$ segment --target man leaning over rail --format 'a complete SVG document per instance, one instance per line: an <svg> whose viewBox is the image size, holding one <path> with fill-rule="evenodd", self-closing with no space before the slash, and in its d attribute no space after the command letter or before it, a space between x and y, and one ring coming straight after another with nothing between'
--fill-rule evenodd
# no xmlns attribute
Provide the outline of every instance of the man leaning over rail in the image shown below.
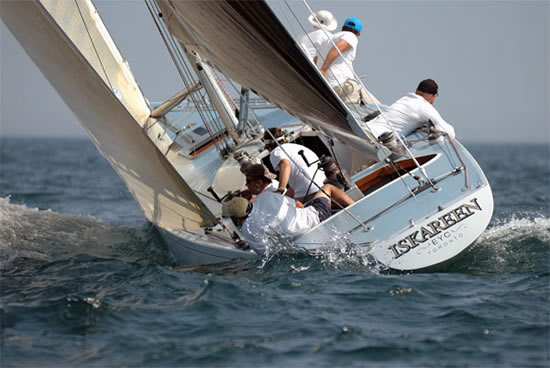
<svg viewBox="0 0 550 368"><path fill-rule="evenodd" d="M393 127L399 135L406 136L422 126L430 120L438 131L443 131L453 138L455 137L455 131L452 125L446 122L435 108L433 104L438 94L438 85L433 79L427 79L420 82L415 93L410 93L395 102L374 119L366 123L364 127L368 129L377 137L386 132L391 132ZM392 125L388 125L387 119Z"/></svg>

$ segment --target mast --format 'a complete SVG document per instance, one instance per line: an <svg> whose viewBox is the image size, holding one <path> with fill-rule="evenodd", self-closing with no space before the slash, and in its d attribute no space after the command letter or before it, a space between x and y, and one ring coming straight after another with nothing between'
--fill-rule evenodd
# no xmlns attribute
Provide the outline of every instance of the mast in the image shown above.
<svg viewBox="0 0 550 368"><path fill-rule="evenodd" d="M232 107L226 95L221 88L212 68L208 64L203 62L198 54L196 54L196 63L192 63L193 67L197 74L210 99L211 103L215 106L216 110L228 133L237 145L242 141L242 136L237 131L237 129L239 122L236 116L236 112ZM190 58L189 53L186 53Z"/></svg>

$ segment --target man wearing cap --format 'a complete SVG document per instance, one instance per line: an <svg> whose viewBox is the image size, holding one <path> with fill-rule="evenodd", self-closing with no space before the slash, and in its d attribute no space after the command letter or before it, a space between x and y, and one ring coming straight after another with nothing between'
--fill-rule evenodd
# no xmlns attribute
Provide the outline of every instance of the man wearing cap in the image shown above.
<svg viewBox="0 0 550 368"><path fill-rule="evenodd" d="M332 46L330 39L332 37L332 33L337 27L337 20L328 10L321 10L309 16L308 20L315 30L303 36L299 41L299 43L303 50L318 68L322 65L324 58Z"/></svg>
<svg viewBox="0 0 550 368"><path fill-rule="evenodd" d="M320 187L324 187L330 185L331 199L345 207L355 202L344 191L330 184L325 184L326 176L324 172L317 169L316 163L308 167L302 155L311 163L317 162L319 158L315 153L308 148L299 144L287 143L280 128L270 128L264 134L264 140L266 149L270 152L270 161L274 169L279 172L279 188L276 190L280 193L289 195L305 203L310 199L318 192ZM292 195L286 192L288 186L288 190L293 190ZM272 139L272 136L276 138L279 144Z"/></svg>
<svg viewBox="0 0 550 368"><path fill-rule="evenodd" d="M256 196L265 191L269 191L281 194L280 193L279 188L279 183L276 179L276 175L270 172L266 166L259 164L255 164L250 166L249 166L245 172L246 178L246 183L248 190L252 195ZM294 196L294 192L292 188L289 188L284 194L293 197ZM268 185L266 186L266 182Z"/></svg>
<svg viewBox="0 0 550 368"><path fill-rule="evenodd" d="M379 104L379 101L356 81L353 65L356 55L358 43L358 37L362 30L362 23L357 17L348 17L344 23L341 32L334 34L333 39L334 45L329 50L320 69L321 74L326 78L329 84L345 103L363 104L375 102Z"/></svg>
<svg viewBox="0 0 550 368"><path fill-rule="evenodd" d="M269 240L269 236L278 235L294 237L304 233L326 219L331 216L331 207L329 197L319 190L312 199L304 205L300 202L274 191L269 190L273 176L263 165L253 165L247 170L246 177L249 190L257 196L253 203L242 197L236 197L223 204L222 211L222 216L231 218L236 225L241 227L241 232L251 249L260 255L264 255ZM328 184L322 188L331 197L334 186Z"/></svg>
<svg viewBox="0 0 550 368"><path fill-rule="evenodd" d="M452 125L446 122L435 108L433 104L438 94L438 85L433 79L427 79L420 82L415 93L410 93L398 100L387 108L384 112L384 116L380 115L371 121L366 123L366 127L378 138L382 133L392 131L391 127L387 124L386 118L400 135L405 136L411 133L422 126L429 121L433 123L436 129L446 133L453 138L455 137L455 131Z"/></svg>

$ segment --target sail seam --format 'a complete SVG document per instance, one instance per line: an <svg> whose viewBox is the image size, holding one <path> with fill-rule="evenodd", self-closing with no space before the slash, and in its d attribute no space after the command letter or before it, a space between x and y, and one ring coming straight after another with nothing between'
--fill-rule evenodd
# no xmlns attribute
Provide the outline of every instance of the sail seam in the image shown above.
<svg viewBox="0 0 550 368"><path fill-rule="evenodd" d="M81 10L77 0L75 0L75 4L80 16L89 38L95 53L100 64L108 84L109 84L110 89L113 90L113 87L110 80L102 61L92 37Z"/></svg>

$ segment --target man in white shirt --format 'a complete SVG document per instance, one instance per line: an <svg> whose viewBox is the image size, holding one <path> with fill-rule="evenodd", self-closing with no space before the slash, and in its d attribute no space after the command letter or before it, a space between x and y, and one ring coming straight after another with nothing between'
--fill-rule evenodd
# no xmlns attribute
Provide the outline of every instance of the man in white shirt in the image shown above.
<svg viewBox="0 0 550 368"><path fill-rule="evenodd" d="M328 10L321 10L309 16L308 21L313 25L314 31L311 32L301 37L299 43L303 50L318 68L322 65L324 58L332 46L330 39L332 37L332 33L337 27L337 20Z"/></svg>
<svg viewBox="0 0 550 368"><path fill-rule="evenodd" d="M362 104L373 103L375 100L379 105L379 101L360 85L356 79L353 67L353 62L355 59L359 40L358 39L362 29L362 23L357 17L350 17L346 19L341 32L334 34L333 38L334 44L328 52L320 69L321 74L326 78L329 84L343 101L347 103Z"/></svg>
<svg viewBox="0 0 550 368"><path fill-rule="evenodd" d="M285 195L270 190L271 185L270 172L262 165L253 165L246 173L248 189L257 196L252 203L242 197L236 197L223 204L222 211L222 216L231 218L236 225L241 227L241 233L251 249L260 255L265 253L270 237L294 237L304 233L326 219L331 216L331 207L329 198L322 191L318 191L312 200L305 205ZM332 185L327 185L322 188L328 195L332 196ZM248 174L262 174L257 176L252 176Z"/></svg>
<svg viewBox="0 0 550 368"><path fill-rule="evenodd" d="M288 185L293 189L295 198L302 202L306 202L315 195L324 184L326 178L325 173L321 170L317 170L317 164L308 166L300 153L300 150L310 164L316 162L320 159L315 153L308 148L304 146L292 143L287 143L284 139L280 140L284 136L280 128L271 128L264 133L264 141L266 144L266 148L270 153L270 161L275 171L279 171L279 191L282 192L286 190ZM326 184L331 186L331 198L342 206L345 207L355 202L344 191L330 184ZM279 144L272 140L272 136L279 140Z"/></svg>
<svg viewBox="0 0 550 368"><path fill-rule="evenodd" d="M383 115L379 115L371 121L367 122L365 127L378 137L383 133L393 131L386 121L386 117L398 133L403 136L406 136L422 126L429 121L433 123L436 129L446 133L453 138L455 137L455 131L452 125L446 122L435 108L433 104L438 94L438 85L433 79L427 79L420 82L415 93L410 93L398 100L387 108Z"/></svg>
<svg viewBox="0 0 550 368"><path fill-rule="evenodd" d="M253 164L247 168L245 172L246 178L246 184L249 191L251 195L256 196L264 191L269 191L281 194L284 194L290 197L294 197L294 192L291 187L285 192L279 190L279 181L276 180L276 176L268 170L268 168L261 164ZM252 202L255 200L253 198L245 197ZM270 184L267 186L263 186L267 182Z"/></svg>

